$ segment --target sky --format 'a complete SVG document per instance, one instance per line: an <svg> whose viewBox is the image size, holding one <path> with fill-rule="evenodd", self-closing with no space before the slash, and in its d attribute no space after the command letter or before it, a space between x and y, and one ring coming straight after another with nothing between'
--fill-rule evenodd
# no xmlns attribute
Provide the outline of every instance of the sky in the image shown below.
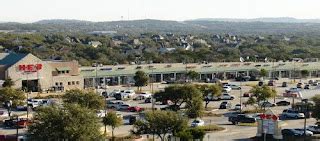
<svg viewBox="0 0 320 141"><path fill-rule="evenodd" d="M171 20L180 21L201 18L245 18L276 17L292 17L302 19L320 19L320 0L0 0L0 21L5 22L11 21L14 22L33 22L45 19L72 19L94 21L112 21L125 20L148 19Z"/></svg>

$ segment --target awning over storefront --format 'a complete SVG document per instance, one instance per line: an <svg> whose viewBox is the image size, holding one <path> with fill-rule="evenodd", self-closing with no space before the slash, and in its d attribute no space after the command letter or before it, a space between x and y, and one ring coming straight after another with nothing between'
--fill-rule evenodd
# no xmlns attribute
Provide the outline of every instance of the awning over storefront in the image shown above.
<svg viewBox="0 0 320 141"><path fill-rule="evenodd" d="M71 70L71 68L69 67L57 67L59 68L55 68L59 71L64 71Z"/></svg>

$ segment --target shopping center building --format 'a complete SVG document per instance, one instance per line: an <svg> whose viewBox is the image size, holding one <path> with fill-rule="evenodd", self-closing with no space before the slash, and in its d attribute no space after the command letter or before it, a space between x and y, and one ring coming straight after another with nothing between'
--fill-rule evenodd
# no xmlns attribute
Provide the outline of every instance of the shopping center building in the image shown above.
<svg viewBox="0 0 320 141"><path fill-rule="evenodd" d="M176 81L185 80L186 78L185 74L189 71L195 71L199 73L199 77L196 79L204 81L216 78L233 79L238 76L259 76L260 69L265 69L269 78L302 78L301 70L307 70L308 74L304 77L310 77L315 78L320 76L320 62L298 62L294 61L288 62L231 62L187 64L178 63L164 64L160 64L108 65L110 66L97 65L93 67L80 67L77 61L70 61L42 60L31 54L4 53L0 53L0 80L11 78L15 84L14 88L20 88L31 91L45 91L50 90L59 91L63 91L76 88L81 89L100 86L103 87L113 85L122 85L133 84L134 82L133 78L136 72L140 70L146 72L149 76L151 82Z"/></svg>
<svg viewBox="0 0 320 141"><path fill-rule="evenodd" d="M0 53L0 80L4 80L10 78L11 78L14 83L14 88L21 88L21 89L35 92L40 91L47 91L51 90L58 91L62 91L76 88L83 89L83 78L80 73L79 66L77 61L71 61L67 62L63 61L54 61L52 60L48 61L44 61L31 54L4 53Z"/></svg>

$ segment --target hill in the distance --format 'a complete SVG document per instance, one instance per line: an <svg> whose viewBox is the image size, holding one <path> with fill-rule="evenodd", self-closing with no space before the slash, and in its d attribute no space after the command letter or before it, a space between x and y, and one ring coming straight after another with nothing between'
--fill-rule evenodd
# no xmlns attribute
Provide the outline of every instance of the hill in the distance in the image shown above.
<svg viewBox="0 0 320 141"><path fill-rule="evenodd" d="M49 20L44 20L33 23L28 23L24 24L20 23L0 23L0 30L14 30L18 31L29 30L34 30L40 32L80 32L103 31L116 31L119 33L128 33L137 34L147 32L165 33L170 32L187 34L190 33L224 33L247 34L283 34L290 33L294 34L298 33L309 34L313 33L320 34L320 20L316 19L305 19L283 18L259 18L257 19L202 19L190 20L181 22L175 21L153 20L149 19L143 20L119 21L101 22L95 22L76 20L65 20L61 19Z"/></svg>

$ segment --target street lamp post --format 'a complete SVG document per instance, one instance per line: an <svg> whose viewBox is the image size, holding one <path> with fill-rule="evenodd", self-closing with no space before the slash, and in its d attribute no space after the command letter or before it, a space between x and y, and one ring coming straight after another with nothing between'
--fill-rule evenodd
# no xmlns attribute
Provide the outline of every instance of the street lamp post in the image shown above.
<svg viewBox="0 0 320 141"><path fill-rule="evenodd" d="M308 99L304 99L303 101L304 105L304 109L305 107L304 112L304 140L306 140L306 117L308 106Z"/></svg>

